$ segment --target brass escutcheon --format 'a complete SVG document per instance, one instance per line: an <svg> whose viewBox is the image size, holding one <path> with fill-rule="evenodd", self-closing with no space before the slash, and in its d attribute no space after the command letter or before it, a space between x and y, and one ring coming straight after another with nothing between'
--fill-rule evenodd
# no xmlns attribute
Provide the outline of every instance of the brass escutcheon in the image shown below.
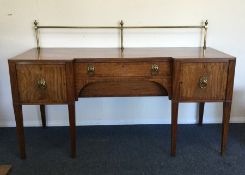
<svg viewBox="0 0 245 175"><path fill-rule="evenodd" d="M207 88L208 82L208 77L206 76L201 76L199 79L199 86L202 90L203 89Z"/></svg>
<svg viewBox="0 0 245 175"><path fill-rule="evenodd" d="M159 66L156 64L152 64L151 68L151 72L153 76L154 75L158 74L159 70Z"/></svg>
<svg viewBox="0 0 245 175"><path fill-rule="evenodd" d="M87 72L89 75L93 75L95 73L95 69L94 65L90 64L88 64L87 68Z"/></svg>
<svg viewBox="0 0 245 175"><path fill-rule="evenodd" d="M47 88L47 84L44 78L40 78L37 82L37 87L40 89L46 89Z"/></svg>

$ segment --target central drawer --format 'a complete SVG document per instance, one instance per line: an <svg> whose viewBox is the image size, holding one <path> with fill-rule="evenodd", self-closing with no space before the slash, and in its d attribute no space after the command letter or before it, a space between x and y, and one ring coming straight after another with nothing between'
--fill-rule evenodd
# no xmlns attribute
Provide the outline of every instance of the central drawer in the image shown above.
<svg viewBox="0 0 245 175"><path fill-rule="evenodd" d="M134 63L128 62L120 62L100 63L77 63L75 64L75 68L76 76L81 77L94 77L92 76L99 77L145 77L158 76L158 77L171 75L171 71L170 64L169 62L164 61L162 62L139 62L141 63L133 62Z"/></svg>

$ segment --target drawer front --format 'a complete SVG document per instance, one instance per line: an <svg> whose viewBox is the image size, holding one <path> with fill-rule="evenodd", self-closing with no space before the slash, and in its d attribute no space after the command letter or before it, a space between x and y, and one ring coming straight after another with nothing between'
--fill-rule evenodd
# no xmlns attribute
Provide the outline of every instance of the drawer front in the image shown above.
<svg viewBox="0 0 245 175"><path fill-rule="evenodd" d="M168 62L149 62L131 63L125 62L127 63L76 63L75 65L76 76L83 77L113 77L137 77L137 76L141 77L162 76L168 76L171 74L170 69L170 63Z"/></svg>
<svg viewBox="0 0 245 175"><path fill-rule="evenodd" d="M225 99L226 86L227 82L228 63L182 63L181 65L180 82L180 100L211 100L209 101L216 100L221 100Z"/></svg>
<svg viewBox="0 0 245 175"><path fill-rule="evenodd" d="M65 65L45 65L25 64L18 64L16 65L18 84L20 100L23 103L62 103L66 102L67 98L66 91L66 82Z"/></svg>

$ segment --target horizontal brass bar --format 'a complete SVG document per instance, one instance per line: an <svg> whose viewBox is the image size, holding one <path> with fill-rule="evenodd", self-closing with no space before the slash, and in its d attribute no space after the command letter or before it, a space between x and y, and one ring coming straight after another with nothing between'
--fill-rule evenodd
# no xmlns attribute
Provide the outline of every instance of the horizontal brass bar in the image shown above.
<svg viewBox="0 0 245 175"><path fill-rule="evenodd" d="M63 28L78 29L120 29L120 27L106 26L38 26L36 27L40 29L45 28Z"/></svg>
<svg viewBox="0 0 245 175"><path fill-rule="evenodd" d="M163 28L205 28L205 26L126 26L123 28L134 29L138 29L143 28L141 29L146 28L154 28L152 29L156 28L154 29Z"/></svg>
<svg viewBox="0 0 245 175"><path fill-rule="evenodd" d="M54 28L58 28L71 29L122 29L120 28L127 29L150 29L148 28L152 29L171 28L199 28L201 29L206 27L204 26L122 26L124 27L116 26L37 26L38 29L42 29L47 28L45 29L52 28L50 29Z"/></svg>

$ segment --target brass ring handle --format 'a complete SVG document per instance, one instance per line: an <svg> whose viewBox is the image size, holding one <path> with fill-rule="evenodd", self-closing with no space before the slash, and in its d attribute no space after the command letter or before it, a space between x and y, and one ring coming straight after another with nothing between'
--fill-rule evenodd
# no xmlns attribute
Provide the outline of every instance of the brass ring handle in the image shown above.
<svg viewBox="0 0 245 175"><path fill-rule="evenodd" d="M153 76L154 75L158 74L159 70L159 66L156 64L152 64L151 68L151 72Z"/></svg>
<svg viewBox="0 0 245 175"><path fill-rule="evenodd" d="M87 72L89 75L93 75L95 73L95 69L94 65L90 64L88 64L87 68Z"/></svg>
<svg viewBox="0 0 245 175"><path fill-rule="evenodd" d="M208 77L206 76L201 76L199 80L199 86L202 90L203 89L207 88L208 82Z"/></svg>
<svg viewBox="0 0 245 175"><path fill-rule="evenodd" d="M37 87L40 89L46 89L47 88L47 84L44 78L40 78L37 82Z"/></svg>

